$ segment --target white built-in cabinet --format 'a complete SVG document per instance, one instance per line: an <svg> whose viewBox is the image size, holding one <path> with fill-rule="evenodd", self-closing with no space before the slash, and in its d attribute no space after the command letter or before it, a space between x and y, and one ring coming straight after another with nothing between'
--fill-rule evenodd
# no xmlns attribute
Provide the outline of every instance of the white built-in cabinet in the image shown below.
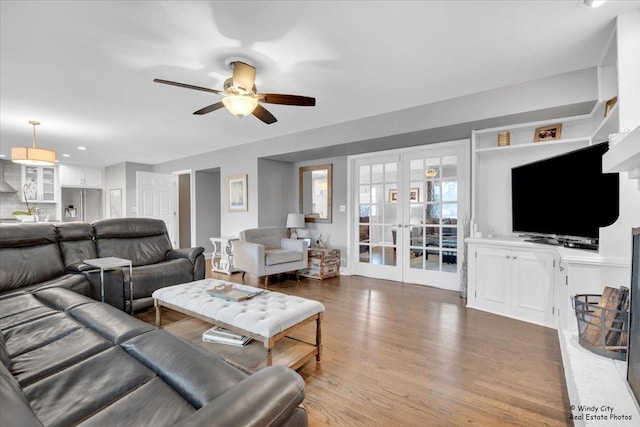
<svg viewBox="0 0 640 427"><path fill-rule="evenodd" d="M468 307L474 308L517 319L550 327L556 327L558 323L558 316L556 304L556 274L557 254L555 248L543 249L534 248L532 243L518 242L493 241L489 239L474 239L469 242L468 263Z"/></svg>
<svg viewBox="0 0 640 427"><path fill-rule="evenodd" d="M104 183L103 174L104 176L103 168L93 167L84 167L65 165L59 165L60 186L63 187L88 188L102 188Z"/></svg>
<svg viewBox="0 0 640 427"><path fill-rule="evenodd" d="M55 166L37 166L23 165L21 169L22 177L22 182L21 195L22 201L37 203L57 203L57 175Z"/></svg>

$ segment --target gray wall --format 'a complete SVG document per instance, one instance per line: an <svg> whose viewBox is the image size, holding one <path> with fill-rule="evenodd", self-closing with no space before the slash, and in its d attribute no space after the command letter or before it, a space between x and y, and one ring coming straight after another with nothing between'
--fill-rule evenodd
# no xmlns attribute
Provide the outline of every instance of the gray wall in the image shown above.
<svg viewBox="0 0 640 427"><path fill-rule="evenodd" d="M294 182L297 178L293 180L294 168L291 163L264 159L258 159L258 175L260 178L257 183L258 187L258 207L259 213L258 222L258 226L274 226L285 227L287 214L297 212L297 187Z"/></svg>
<svg viewBox="0 0 640 427"><path fill-rule="evenodd" d="M333 164L332 191L332 222L328 224L326 223L306 223L306 228L310 233L310 237L314 239L322 235L329 238L328 243L330 247L340 249L343 267L347 267L347 224L348 220L346 210L348 189L347 182L347 169L348 161L346 156L341 157L328 158L294 163L293 173L291 175L291 179L295 184L295 212L299 211L299 189L298 171L300 167L325 164ZM340 205L345 206L345 212L340 212Z"/></svg>
<svg viewBox="0 0 640 427"><path fill-rule="evenodd" d="M220 214L221 210L220 183L220 170L195 171L195 183L196 237L195 246L201 246L205 248L205 252L209 253L213 251L213 246L209 238L221 236L221 222Z"/></svg>

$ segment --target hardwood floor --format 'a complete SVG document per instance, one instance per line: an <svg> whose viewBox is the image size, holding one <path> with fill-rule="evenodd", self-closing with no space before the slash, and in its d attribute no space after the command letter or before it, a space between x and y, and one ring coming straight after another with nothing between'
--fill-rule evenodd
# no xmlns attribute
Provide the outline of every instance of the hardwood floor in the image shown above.
<svg viewBox="0 0 640 427"><path fill-rule="evenodd" d="M458 293L433 288L354 276L319 281L311 279L272 281L268 289L321 301L326 307L323 325L324 350L321 362L310 361L297 371L306 381L306 397L304 405L308 410L310 426L386 426L493 425L550 426L571 425L569 406L557 334L554 330L466 308ZM221 275L213 277L240 282L241 274ZM263 282L247 274L247 283L260 287ZM163 315L167 323L172 321L170 315ZM147 312L139 317L152 318Z"/></svg>

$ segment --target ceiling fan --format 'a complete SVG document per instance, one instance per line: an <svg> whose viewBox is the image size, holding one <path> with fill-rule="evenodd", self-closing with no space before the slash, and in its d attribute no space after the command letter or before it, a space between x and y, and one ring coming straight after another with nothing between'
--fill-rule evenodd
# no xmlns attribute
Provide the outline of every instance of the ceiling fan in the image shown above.
<svg viewBox="0 0 640 427"><path fill-rule="evenodd" d="M256 68L242 61L235 60L229 63L233 70L233 76L226 80L223 91L155 78L154 82L218 94L223 96L221 101L205 107L192 114L203 115L225 107L233 114L240 117L252 114L265 123L270 125L278 120L267 110L260 103L302 106L315 106L315 98L295 95L262 93L258 93L255 84Z"/></svg>

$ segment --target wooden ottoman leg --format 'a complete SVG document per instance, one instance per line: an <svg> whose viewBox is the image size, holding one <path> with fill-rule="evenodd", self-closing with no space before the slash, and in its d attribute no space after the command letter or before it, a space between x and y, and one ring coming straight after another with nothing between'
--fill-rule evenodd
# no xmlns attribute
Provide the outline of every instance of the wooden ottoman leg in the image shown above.
<svg viewBox="0 0 640 427"><path fill-rule="evenodd" d="M154 302L155 309L156 311L155 322L155 326L159 328L161 323L161 308L159 304L157 299L155 299Z"/></svg>
<svg viewBox="0 0 640 427"><path fill-rule="evenodd" d="M272 358L273 356L272 351L274 347L275 343L275 339L273 338L269 338L266 342L265 340L265 345L267 352L267 360L266 362L267 366L272 366L273 362Z"/></svg>
<svg viewBox="0 0 640 427"><path fill-rule="evenodd" d="M321 312L322 313L318 313L316 321L316 344L317 350L316 359L318 362L321 360L322 348L322 325L323 313Z"/></svg>

